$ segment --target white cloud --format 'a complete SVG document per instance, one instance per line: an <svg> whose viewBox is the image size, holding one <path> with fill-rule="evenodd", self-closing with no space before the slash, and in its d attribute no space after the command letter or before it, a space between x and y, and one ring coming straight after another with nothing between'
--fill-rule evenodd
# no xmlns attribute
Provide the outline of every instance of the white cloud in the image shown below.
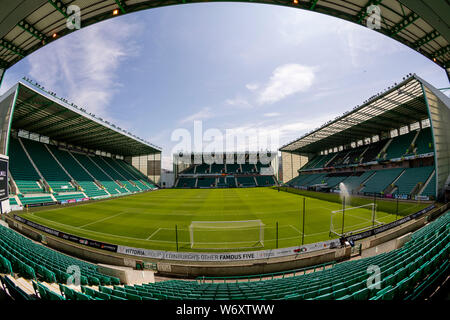
<svg viewBox="0 0 450 320"><path fill-rule="evenodd" d="M246 84L246 88L251 91L254 91L258 89L259 88L259 84L255 83L248 83L250 84Z"/></svg>
<svg viewBox="0 0 450 320"><path fill-rule="evenodd" d="M276 68L273 73L269 81L259 93L258 101L260 104L275 103L295 93L307 91L313 84L315 77L314 68L297 64L286 64Z"/></svg>
<svg viewBox="0 0 450 320"><path fill-rule="evenodd" d="M215 115L214 114L209 107L205 107L199 111L189 116L184 118L179 121L181 123L185 123L192 122L196 120L205 120L213 117Z"/></svg>
<svg viewBox="0 0 450 320"><path fill-rule="evenodd" d="M252 106L248 101L247 99L241 97L237 97L233 99L228 99L224 102L228 105L236 107L252 107Z"/></svg>
<svg viewBox="0 0 450 320"><path fill-rule="evenodd" d="M266 117L276 117L280 115L280 113L276 112L272 112L268 113L264 113L263 116Z"/></svg>
<svg viewBox="0 0 450 320"><path fill-rule="evenodd" d="M138 54L138 46L130 39L139 29L139 25L126 23L121 20L114 19L90 26L65 37L47 46L33 54L28 59L30 66L29 76L48 89L92 113L117 123L121 119L111 119L108 113L108 106L121 87L120 79L116 76L119 65L128 58Z"/></svg>
<svg viewBox="0 0 450 320"><path fill-rule="evenodd" d="M351 60L353 67L358 68L362 68L366 66L370 66L375 61L381 57L406 49L406 48L402 46L396 41L382 34L364 27L356 25L350 23L342 24L342 27L338 29L338 36L341 38L343 43L346 44L345 48Z"/></svg>

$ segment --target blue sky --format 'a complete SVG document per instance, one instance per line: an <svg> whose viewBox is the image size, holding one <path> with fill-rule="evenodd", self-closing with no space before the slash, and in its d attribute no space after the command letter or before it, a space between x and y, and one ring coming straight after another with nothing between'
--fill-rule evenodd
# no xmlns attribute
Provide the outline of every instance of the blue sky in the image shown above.
<svg viewBox="0 0 450 320"><path fill-rule="evenodd" d="M25 75L72 102L163 148L163 167L171 169L171 153L178 141L172 141L171 136L175 129L184 128L192 132L194 119L203 121L203 129L215 128L223 132L227 129L244 130L258 129L279 134L279 143L284 144L361 103L374 94L401 80L407 73L415 73L439 88L449 86L445 72L431 61L409 48L383 35L363 27L335 18L302 10L268 5L232 3L209 3L166 7L125 15L87 27L60 39L32 54L8 70L0 91L3 92Z"/></svg>

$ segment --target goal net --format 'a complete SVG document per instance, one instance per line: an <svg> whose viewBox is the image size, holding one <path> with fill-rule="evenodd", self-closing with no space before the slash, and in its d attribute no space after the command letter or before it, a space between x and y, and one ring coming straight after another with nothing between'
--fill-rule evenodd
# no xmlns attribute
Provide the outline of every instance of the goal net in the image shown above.
<svg viewBox="0 0 450 320"><path fill-rule="evenodd" d="M364 205L353 207L347 207L339 210L331 211L330 226L330 235L336 235L340 237L346 235L348 235L364 231L378 226L382 224L381 222L377 220L377 212L375 203L369 203Z"/></svg>
<svg viewBox="0 0 450 320"><path fill-rule="evenodd" d="M264 225L261 220L245 220L241 221L192 221L189 227L191 249L225 249L248 248L257 248L264 247Z"/></svg>

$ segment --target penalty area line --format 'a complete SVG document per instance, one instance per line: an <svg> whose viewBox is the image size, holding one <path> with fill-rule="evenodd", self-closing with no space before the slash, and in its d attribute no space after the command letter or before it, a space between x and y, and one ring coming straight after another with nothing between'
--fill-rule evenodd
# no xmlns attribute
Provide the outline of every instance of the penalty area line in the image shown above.
<svg viewBox="0 0 450 320"><path fill-rule="evenodd" d="M161 230L161 228L157 228L146 240L150 240L153 236Z"/></svg>

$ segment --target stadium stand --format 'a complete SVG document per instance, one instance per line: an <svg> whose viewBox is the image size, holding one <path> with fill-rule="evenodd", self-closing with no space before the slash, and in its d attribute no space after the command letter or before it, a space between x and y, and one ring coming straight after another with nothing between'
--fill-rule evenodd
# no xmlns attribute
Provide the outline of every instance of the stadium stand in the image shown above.
<svg viewBox="0 0 450 320"><path fill-rule="evenodd" d="M202 188L207 188L214 187L216 183L216 178L209 178L206 177L202 178L198 178L197 181L197 187Z"/></svg>
<svg viewBox="0 0 450 320"><path fill-rule="evenodd" d="M255 176L256 181L258 186L271 186L277 183L274 181L274 177L270 175L261 175L259 176Z"/></svg>
<svg viewBox="0 0 450 320"><path fill-rule="evenodd" d="M70 200L77 199L81 199L86 197L81 193L59 194L55 193L54 195L53 193L54 198L58 201Z"/></svg>
<svg viewBox="0 0 450 320"><path fill-rule="evenodd" d="M43 203L52 203L56 201L49 195L38 196L34 195L24 195L20 194L18 195L20 202L21 200L22 205L38 204Z"/></svg>
<svg viewBox="0 0 450 320"><path fill-rule="evenodd" d="M416 189L416 187L421 187L419 186L424 184L428 179L431 173L433 172L434 168L433 166L426 166L428 167L411 168L407 168L397 181L395 183L398 188L394 193L412 195L415 189L416 192L421 189Z"/></svg>
<svg viewBox="0 0 450 320"><path fill-rule="evenodd" d="M326 176L325 182L327 185L327 187L333 188L340 184L342 182L346 180L351 174L349 173L331 173Z"/></svg>
<svg viewBox="0 0 450 320"><path fill-rule="evenodd" d="M414 144L415 155L416 154L425 154L430 153L434 151L432 138L431 129L430 127L421 130L420 131Z"/></svg>
<svg viewBox="0 0 450 320"><path fill-rule="evenodd" d="M69 152L59 149L55 146L49 145L50 150L53 154L69 173L76 181L86 195L91 198L110 196L106 191L102 189L94 182L94 178L81 166Z"/></svg>
<svg viewBox="0 0 450 320"><path fill-rule="evenodd" d="M12 275L17 274L27 279L41 279L46 282L51 283L57 282L62 283L67 283L67 279L71 276L67 272L69 266L78 266L81 272L81 276L80 280L81 284L97 285L102 284L108 285L120 283L119 279L104 275L98 272L97 266L65 255L36 243L22 236L10 229L0 225L0 252L3 270Z"/></svg>
<svg viewBox="0 0 450 320"><path fill-rule="evenodd" d="M420 194L420 195L427 196L434 196L436 191L436 175L437 174L433 173L431 178L428 183L425 187Z"/></svg>
<svg viewBox="0 0 450 320"><path fill-rule="evenodd" d="M16 199L17 198L11 197L10 196L9 201L10 205L18 205L18 203Z"/></svg>
<svg viewBox="0 0 450 320"><path fill-rule="evenodd" d="M122 160L99 156L89 156L59 148L50 144L46 144L28 139L11 137L10 146L10 155L12 159L10 169L12 178L17 187L16 191L20 204L14 197L10 201L10 205L33 205L43 203L49 204L72 199L108 197L112 195L121 195L155 189L156 185L150 182L148 178L129 164ZM35 168L36 166L43 178L43 180ZM48 188L44 187L47 183Z"/></svg>
<svg viewBox="0 0 450 320"><path fill-rule="evenodd" d="M111 195L116 195L122 193L117 189L121 189L119 185L116 183L101 170L89 156L83 154L73 153L72 154L74 157L93 177L100 182Z"/></svg>
<svg viewBox="0 0 450 320"><path fill-rule="evenodd" d="M360 163L365 163L370 162L376 159L386 144L388 140L382 140L384 141L380 141L370 144L367 150L362 154Z"/></svg>
<svg viewBox="0 0 450 320"><path fill-rule="evenodd" d="M355 173L351 176L349 177L343 182L350 194L353 194L358 192L361 185L364 181L368 179L371 175L375 173L375 171L371 170L368 171Z"/></svg>
<svg viewBox="0 0 450 320"><path fill-rule="evenodd" d="M236 178L238 185L238 186L245 187L255 187L256 185L255 178L252 176L240 176L236 177Z"/></svg>
<svg viewBox="0 0 450 320"><path fill-rule="evenodd" d="M119 161L123 161L121 160L117 160L110 158L106 157L102 157L102 159L124 178L133 183L135 187L135 191L148 190L149 186L146 185L142 182L130 172L126 169L120 165Z"/></svg>
<svg viewBox="0 0 450 320"><path fill-rule="evenodd" d="M240 164L234 163L232 164L226 164L226 169L227 173L235 173L240 172L241 169Z"/></svg>
<svg viewBox="0 0 450 320"><path fill-rule="evenodd" d="M364 183L364 186L361 191L365 193L383 193L386 188L393 183L394 180L403 172L404 168L397 168L393 169L379 170L374 174Z"/></svg>
<svg viewBox="0 0 450 320"><path fill-rule="evenodd" d="M180 188L194 188L196 185L197 178L192 178L180 177L178 181L176 186Z"/></svg>
<svg viewBox="0 0 450 320"><path fill-rule="evenodd" d="M125 161L117 159L113 159L115 161L137 179L145 186L149 189L156 189L158 186L146 176L141 172L138 170L133 166Z"/></svg>
<svg viewBox="0 0 450 320"><path fill-rule="evenodd" d="M245 154L247 163L229 163L219 164L215 163L211 164L204 163L191 165L177 173L175 188L222 188L245 187L251 187L262 186L264 187L276 185L277 181L273 173L272 163L267 164L262 162L257 159L256 163L249 163L250 159L250 154ZM244 158L242 154L237 154L232 158L237 161L243 162ZM193 154L191 161L196 160Z"/></svg>
<svg viewBox="0 0 450 320"><path fill-rule="evenodd" d="M113 179L120 188L118 190L122 193L133 192L137 192L141 190L135 186L130 182L122 175L110 165L106 162L105 158L100 156L91 157L91 158L107 175Z"/></svg>
<svg viewBox="0 0 450 320"><path fill-rule="evenodd" d="M199 174L210 173L210 165L208 164L203 163L201 164L196 166L196 173Z"/></svg>
<svg viewBox="0 0 450 320"><path fill-rule="evenodd" d="M246 164L241 164L241 173L246 174L248 174L257 173L255 164L245 163Z"/></svg>
<svg viewBox="0 0 450 320"><path fill-rule="evenodd" d="M27 139L21 139L23 145L28 152L32 160L37 167L40 172L53 191L58 192L69 192L76 191L76 189L71 183L71 179L64 171L58 163L46 148L44 144L42 143Z"/></svg>
<svg viewBox="0 0 450 320"><path fill-rule="evenodd" d="M366 148L367 150L367 146L361 146L359 147L346 150L340 151L336 156L327 166L328 167L337 167L344 166L349 164L358 163L360 160L359 156Z"/></svg>
<svg viewBox="0 0 450 320"><path fill-rule="evenodd" d="M196 165L192 165L182 171L180 173L192 174L195 173Z"/></svg>
<svg viewBox="0 0 450 320"><path fill-rule="evenodd" d="M391 142L386 150L384 155L382 155L382 158L386 160L391 159L400 158L406 154L408 154L409 150L411 150L411 145L414 138L417 132L413 131L406 134L400 135L394 138L393 138Z"/></svg>
<svg viewBox="0 0 450 320"><path fill-rule="evenodd" d="M10 171L13 178L19 190L19 193L25 194L30 193L41 193L46 192L40 181L41 179L39 175L34 168L28 157L22 147L18 139L14 138L10 138L10 155L15 159L10 164Z"/></svg>
<svg viewBox="0 0 450 320"><path fill-rule="evenodd" d="M317 162L313 164L311 168L318 169L316 168L321 168L325 167L326 164L335 156L336 156L336 153L332 153L325 155L321 156L321 157Z"/></svg>
<svg viewBox="0 0 450 320"><path fill-rule="evenodd" d="M223 164L218 164L215 163L211 164L211 173L224 173L225 171L225 165Z"/></svg>

